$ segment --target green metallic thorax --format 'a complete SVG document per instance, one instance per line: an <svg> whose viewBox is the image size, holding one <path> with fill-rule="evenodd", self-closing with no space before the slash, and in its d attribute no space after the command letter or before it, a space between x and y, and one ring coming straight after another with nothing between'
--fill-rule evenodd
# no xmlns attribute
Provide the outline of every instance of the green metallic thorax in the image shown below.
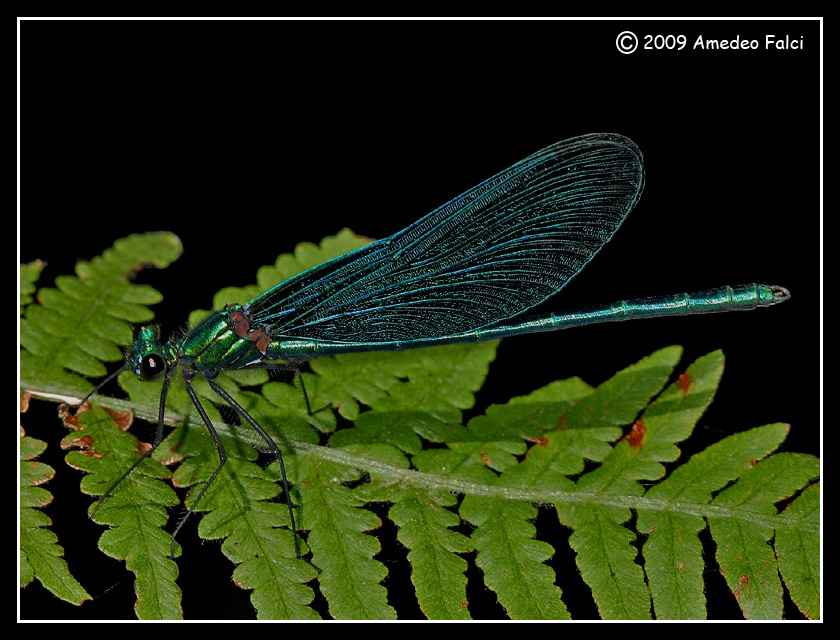
<svg viewBox="0 0 840 640"><path fill-rule="evenodd" d="M167 361L174 355L185 366L197 371L211 371L227 369L238 369L260 361L264 357L253 340L237 335L231 323L231 311L241 310L241 305L232 305L221 310L213 312L203 320L185 336L177 341L171 341L165 348Z"/></svg>

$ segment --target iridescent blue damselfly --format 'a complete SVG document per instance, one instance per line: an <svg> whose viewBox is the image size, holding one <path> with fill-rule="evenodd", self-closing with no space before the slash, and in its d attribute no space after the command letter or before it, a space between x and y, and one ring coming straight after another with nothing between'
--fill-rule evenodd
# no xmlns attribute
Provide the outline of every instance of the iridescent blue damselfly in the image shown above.
<svg viewBox="0 0 840 640"><path fill-rule="evenodd" d="M753 284L615 302L561 315L552 313L522 320L522 314L560 291L608 242L640 198L644 182L642 155L631 139L615 134L590 134L555 143L469 190L398 233L304 271L244 304L229 305L211 314L183 336L162 344L157 326L141 327L122 367L97 387L127 368L144 380L163 379L156 434L151 447L99 498L90 518L116 486L157 449L163 437L166 397L172 377L180 366L189 396L217 446L220 462L172 534L171 555L176 535L225 464L226 454L220 438L190 383L198 373L204 376L214 392L257 432L279 464L298 556L300 548L282 453L265 429L214 380L220 372L233 369L292 367L298 376L301 364L316 357L354 352L389 351L486 340L613 321L755 309L783 302L791 296L784 287Z"/></svg>

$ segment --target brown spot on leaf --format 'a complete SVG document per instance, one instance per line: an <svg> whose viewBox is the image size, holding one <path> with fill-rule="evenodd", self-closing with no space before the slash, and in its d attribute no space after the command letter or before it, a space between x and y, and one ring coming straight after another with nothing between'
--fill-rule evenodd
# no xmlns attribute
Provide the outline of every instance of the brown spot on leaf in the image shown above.
<svg viewBox="0 0 840 640"><path fill-rule="evenodd" d="M53 502L54 498L51 494L50 494L48 499L44 500L39 497L37 498L37 502L43 507L45 507L49 505ZM51 525L53 521L49 521L48 525Z"/></svg>
<svg viewBox="0 0 840 640"><path fill-rule="evenodd" d="M679 376L678 381L684 395L687 395L690 389L692 382L692 377L688 373L684 373Z"/></svg>
<svg viewBox="0 0 840 640"><path fill-rule="evenodd" d="M733 593L738 601L740 601L740 596L741 592L744 588L748 586L749 582L749 576L744 575L739 578L738 582L738 586Z"/></svg>
<svg viewBox="0 0 840 640"><path fill-rule="evenodd" d="M644 437L646 433L646 428L644 424L641 420L637 420L632 427L630 432L624 438L631 447L638 449L642 447Z"/></svg>
<svg viewBox="0 0 840 640"><path fill-rule="evenodd" d="M84 427L78 422L78 414L89 410L90 406L88 403L85 403L74 410L67 405L62 404L59 408L59 417L68 428L79 431Z"/></svg>
<svg viewBox="0 0 840 640"><path fill-rule="evenodd" d="M92 448L93 444L93 439L90 435L86 435L71 440L70 443L74 446L88 449Z"/></svg>
<svg viewBox="0 0 840 640"><path fill-rule="evenodd" d="M547 446L549 442L547 438L541 436L533 435L528 440L538 446Z"/></svg>
<svg viewBox="0 0 840 640"><path fill-rule="evenodd" d="M78 449L81 454L88 457L99 458L105 457L103 455L94 449L94 441L91 435L84 435L77 438L66 439L61 442L61 447L66 450L73 448Z"/></svg>
<svg viewBox="0 0 840 640"><path fill-rule="evenodd" d="M171 451L170 455L164 459L160 459L159 462L165 466L169 466L183 460L184 456L175 451Z"/></svg>
<svg viewBox="0 0 840 640"><path fill-rule="evenodd" d="M127 431L133 422L133 412L120 412L106 408L105 410L114 421L118 427L123 431Z"/></svg>
<svg viewBox="0 0 840 640"><path fill-rule="evenodd" d="M30 482L30 486L37 486L46 483L53 479L54 475L54 471L48 468L50 467L45 467L46 470L40 474L40 477L34 479ZM28 463L34 471L40 466L45 466L40 462L36 460Z"/></svg>

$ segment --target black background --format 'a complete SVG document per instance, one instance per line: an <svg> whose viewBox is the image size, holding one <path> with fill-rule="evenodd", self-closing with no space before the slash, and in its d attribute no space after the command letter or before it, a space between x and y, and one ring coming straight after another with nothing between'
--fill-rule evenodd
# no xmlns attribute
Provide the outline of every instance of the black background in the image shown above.
<svg viewBox="0 0 840 640"><path fill-rule="evenodd" d="M786 305L751 312L606 325L504 340L476 410L574 374L595 385L656 349L677 343L685 346L684 366L707 352L722 348L727 358L721 389L687 449L694 451L730 433L773 422L792 424L784 449L819 454L820 156L820 23L813 21L459 21L25 21L20 24L20 261L41 258L49 263L40 283L45 286L129 233L165 229L177 233L184 243L184 256L163 274L145 270L138 278L162 291L165 299L155 310L165 333L179 329L192 309L209 307L218 288L253 283L256 270L303 241L317 241L345 226L373 238L388 236L472 186L550 143L585 133L608 131L632 137L645 155L646 187L639 205L603 252L549 307L559 311L614 300L752 282L785 285L794 295ZM57 467L57 478L46 487L57 497L48 509L72 572L96 599L79 607L60 602L35 582L21 592L20 618L133 618L132 575L95 549L101 528L85 519L89 498L78 491L81 474L67 467L57 444L64 433L52 404L34 403L46 422L23 416L24 429L51 444L43 459ZM232 568L213 543L199 544L193 522L178 537L185 548L179 567L187 618L253 617L248 595L230 581ZM627 56L616 51L616 36L626 29L640 35L686 34L685 50L639 50ZM585 592L571 560L558 558L555 566L572 614L579 619L598 615L592 603L573 601L573 592ZM729 618L741 615L709 557L707 568L710 617ZM390 561L392 595L402 617L418 617L398 548ZM760 50L701 51L692 48L698 37L758 39ZM478 587L469 593L475 617L501 616L491 594ZM805 39L803 50L764 50L766 33ZM544 537L568 535L546 519Z"/></svg>

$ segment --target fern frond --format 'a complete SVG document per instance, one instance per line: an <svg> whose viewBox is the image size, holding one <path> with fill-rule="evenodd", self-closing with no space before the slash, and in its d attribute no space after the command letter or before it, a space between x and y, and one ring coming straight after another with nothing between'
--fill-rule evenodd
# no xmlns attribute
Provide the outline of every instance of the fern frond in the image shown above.
<svg viewBox="0 0 840 640"><path fill-rule="evenodd" d="M262 469L257 454L265 445L250 429L225 423L212 391L198 375L194 385L223 441L229 461L199 504L199 537L218 541L238 587L251 591L251 602L259 618L341 618L390 619L398 616L389 595L389 565L379 555L382 517L397 527L397 544L407 556L417 607L430 619L467 619L473 614L465 572L471 563L511 619L569 619L568 593L561 590L552 559L559 549L540 538L534 524L538 513L567 528L578 571L603 619L693 619L706 617L705 574L707 568L700 536L708 532L716 546L715 560L745 617L779 619L784 587L805 616L819 617L819 460L803 454L775 453L790 427L773 424L730 435L681 462L682 446L715 396L723 371L723 354L711 352L678 373L680 347L660 349L594 388L576 378L555 382L464 421L495 357L496 342L392 353L367 353L319 358L303 376L315 414L308 415L298 388L266 377L265 371L224 373L217 380L265 429L283 450L292 484L291 498L310 562L296 558L276 462ZM173 383L167 402L167 425L174 428L155 453L105 500L95 520L109 526L99 545L111 557L124 558L136 577L139 617L166 618L182 616L167 534L161 529L176 498L164 481L189 489L188 505L218 465L218 453L179 381ZM98 376L132 338L128 323L151 318L137 303L157 300L157 295L120 277L82 268L91 278L39 292L40 304L26 302L21 357L22 387L40 393L82 393L90 384L77 375ZM119 420L99 410L81 415L64 445L80 449L69 453L67 462L88 472L81 490L97 496L130 465L144 446L120 428ZM258 273L258 286L220 291L214 304L245 300L301 270L365 242L346 231L317 245L304 245ZM160 388L124 372L118 379L129 400L96 397L94 404L155 421ZM68 304L53 297L75 293L72 317L57 313ZM101 321L100 293L117 312ZM147 258L117 261L124 273ZM47 346L36 338L43 320Z"/></svg>
<svg viewBox="0 0 840 640"><path fill-rule="evenodd" d="M181 593L175 581L178 574L177 565L170 558L170 537L162 528L167 522L166 508L179 503L175 492L163 481L172 475L160 462L146 459L132 474L130 479L103 501L95 517L96 522L111 526L100 536L99 547L106 555L126 562L126 567L135 574L136 610L140 619L171 619L181 617L180 603ZM62 440L62 448L71 449L66 458L68 465L88 473L82 481L81 491L90 495L101 495L136 460L143 450L136 438L126 432L131 423L131 414L120 414L95 407L91 411L83 412L77 417L64 410L64 423L76 429Z"/></svg>
<svg viewBox="0 0 840 640"><path fill-rule="evenodd" d="M26 306L33 301L32 295L36 290L36 283L45 265L42 261L37 260L25 265L21 265L19 274L20 294L20 313L22 316Z"/></svg>
<svg viewBox="0 0 840 640"><path fill-rule="evenodd" d="M55 472L50 466L35 460L46 448L46 443L23 435L20 440L20 467L19 471L20 485L19 495L20 511L20 586L25 587L35 579L57 597L78 606L91 597L71 574L63 558L64 550L57 543L57 537L47 528L53 523L40 509L53 500L53 496L42 485L53 479Z"/></svg>
<svg viewBox="0 0 840 640"><path fill-rule="evenodd" d="M130 279L137 270L148 263L163 269L181 254L181 242L169 232L131 236L115 243L114 247L90 262L80 262L76 267L77 276L58 276L55 288L41 288L38 292L38 303L26 306L26 315L20 322L21 353L20 380L22 389L38 389L49 387L54 393L83 395L93 387L84 376L99 377L106 374L104 362L114 362L123 359L121 347L132 342L132 324L150 321L154 317L148 305L161 301L161 295L150 287L133 283Z"/></svg>

